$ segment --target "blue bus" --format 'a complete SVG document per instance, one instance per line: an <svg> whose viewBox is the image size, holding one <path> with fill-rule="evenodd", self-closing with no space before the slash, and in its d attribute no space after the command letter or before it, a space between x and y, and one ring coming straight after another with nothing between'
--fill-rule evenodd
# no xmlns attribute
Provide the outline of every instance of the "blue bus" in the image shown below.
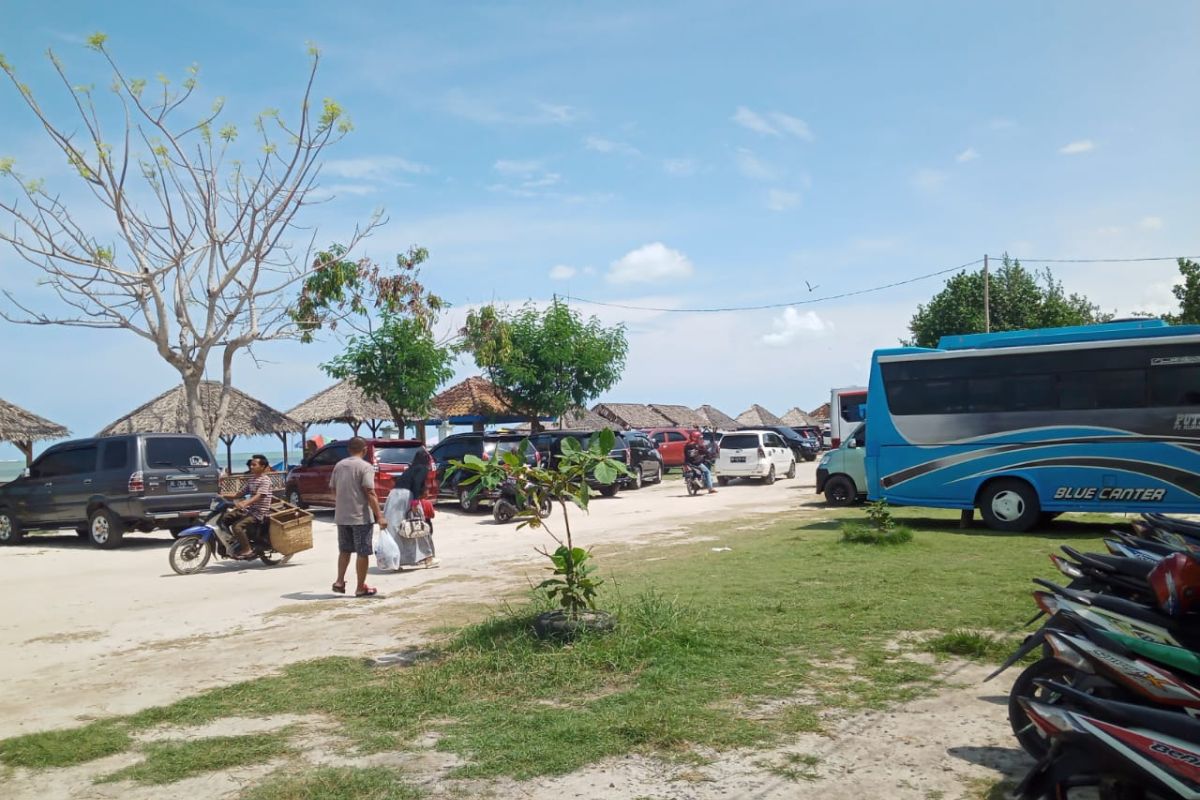
<svg viewBox="0 0 1200 800"><path fill-rule="evenodd" d="M869 498L895 504L979 511L991 529L1022 532L1061 512L1200 512L1200 325L1172 326L1160 320L1147 319L1085 326L943 337L936 349L910 347L879 350L873 353L867 399L866 467Z"/></svg>

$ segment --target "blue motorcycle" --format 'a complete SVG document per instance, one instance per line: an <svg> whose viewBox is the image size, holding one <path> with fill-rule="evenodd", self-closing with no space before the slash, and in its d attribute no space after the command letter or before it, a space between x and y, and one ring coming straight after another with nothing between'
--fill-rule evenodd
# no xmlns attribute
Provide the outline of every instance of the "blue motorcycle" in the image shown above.
<svg viewBox="0 0 1200 800"><path fill-rule="evenodd" d="M229 512L234 508L234 502L218 497L211 502L208 516L204 519L202 524L188 528L181 532L169 551L169 563L174 572L181 575L194 574L205 568L211 558L233 558L230 554L237 549L237 538L230 528ZM271 547L269 533L265 522L258 526L252 526L248 536L254 555L267 565L272 566L287 563L292 555L283 556Z"/></svg>

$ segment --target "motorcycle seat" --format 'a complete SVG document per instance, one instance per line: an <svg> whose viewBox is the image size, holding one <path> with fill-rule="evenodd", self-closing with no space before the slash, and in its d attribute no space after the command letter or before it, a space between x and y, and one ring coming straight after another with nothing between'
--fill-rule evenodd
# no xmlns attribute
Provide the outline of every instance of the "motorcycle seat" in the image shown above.
<svg viewBox="0 0 1200 800"><path fill-rule="evenodd" d="M1062 551L1081 564L1090 566L1098 570L1111 573L1138 580L1144 584L1155 565L1146 561L1118 556L1089 553L1083 553L1067 545L1062 545Z"/></svg>
<svg viewBox="0 0 1200 800"><path fill-rule="evenodd" d="M1196 720L1186 714L1154 707L1103 699L1062 684L1043 679L1036 679L1035 682L1068 698L1071 705L1088 715L1123 727L1145 729L1175 737L1187 742L1200 743L1200 720Z"/></svg>

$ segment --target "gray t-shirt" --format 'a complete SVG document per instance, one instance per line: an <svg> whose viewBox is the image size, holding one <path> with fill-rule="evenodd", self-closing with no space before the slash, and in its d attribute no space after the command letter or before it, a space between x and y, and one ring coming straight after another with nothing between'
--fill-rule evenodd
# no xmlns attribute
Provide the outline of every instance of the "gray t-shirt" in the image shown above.
<svg viewBox="0 0 1200 800"><path fill-rule="evenodd" d="M334 523L342 525L360 525L374 523L371 508L362 489L375 492L375 482L374 467L358 456L350 456L338 462L335 466L330 479L330 484L335 496Z"/></svg>

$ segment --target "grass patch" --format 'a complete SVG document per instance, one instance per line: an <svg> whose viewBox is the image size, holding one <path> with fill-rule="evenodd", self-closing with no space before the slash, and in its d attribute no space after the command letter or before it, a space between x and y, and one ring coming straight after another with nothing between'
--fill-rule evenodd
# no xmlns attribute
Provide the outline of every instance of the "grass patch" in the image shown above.
<svg viewBox="0 0 1200 800"><path fill-rule="evenodd" d="M802 780L809 781L819 780L820 776L816 769L821 760L818 756L809 754L786 753L780 762L762 764L769 772L783 778L794 782Z"/></svg>
<svg viewBox="0 0 1200 800"><path fill-rule="evenodd" d="M187 741L152 742L141 746L145 756L143 761L99 778L94 782L103 783L130 780L144 784L159 785L172 783L194 775L256 763L261 764L278 757L292 754L294 750L288 745L289 731L234 736L210 737Z"/></svg>
<svg viewBox="0 0 1200 800"><path fill-rule="evenodd" d="M400 773L381 767L366 768L320 768L294 774L290 771L276 773L260 784L238 795L240 800L419 800L424 793L404 782Z"/></svg>
<svg viewBox="0 0 1200 800"><path fill-rule="evenodd" d="M68 766L124 752L133 742L122 724L108 720L92 723L78 728L29 734L0 741L0 761L7 765L15 767L40 768Z"/></svg>
<svg viewBox="0 0 1200 800"><path fill-rule="evenodd" d="M889 529L880 529L864 524L851 522L843 524L841 541L847 543L875 545L894 545L908 543L913 540L913 532L905 526L896 526Z"/></svg>
<svg viewBox="0 0 1200 800"><path fill-rule="evenodd" d="M992 634L969 630L958 629L932 638L926 641L923 649L936 654L959 657L987 663L1001 663L1016 650L1020 643L1018 639L1007 637L998 637Z"/></svg>
<svg viewBox="0 0 1200 800"><path fill-rule="evenodd" d="M911 632L1016 629L1032 613L1029 578L1054 571L1045 556L1065 537L1084 548L1104 537L1110 517L1095 526L1060 520L1048 532L1020 535L958 529L958 512L894 509L895 522L921 533L904 548L846 547L840 540L841 524L863 520L862 512L851 510L829 519L781 515L754 531L730 531L727 521L695 527L692 541L676 542L658 552L599 550L596 557L608 583L600 604L619 615L618 629L608 636L586 636L566 647L539 642L529 631L531 618L543 607L535 604L506 609L434 646L438 657L409 666L378 666L363 658L328 658L291 665L275 675L213 690L164 706L81 729L123 736L98 756L129 747L125 732L163 724L198 725L225 717L315 713L328 718L360 753L400 749L424 734L437 733L437 749L455 753L467 761L452 777L528 777L569 772L608 757L639 751L681 760L697 750L759 746L798 731L819 730L824 715L891 706L937 688L936 669L896 653L893 643ZM15 764L23 751L22 738L0 743L0 759ZM309 779L319 788L325 771L276 778L264 786ZM56 763L77 763L96 756L72 752ZM733 547L713 554L713 544Z"/></svg>

